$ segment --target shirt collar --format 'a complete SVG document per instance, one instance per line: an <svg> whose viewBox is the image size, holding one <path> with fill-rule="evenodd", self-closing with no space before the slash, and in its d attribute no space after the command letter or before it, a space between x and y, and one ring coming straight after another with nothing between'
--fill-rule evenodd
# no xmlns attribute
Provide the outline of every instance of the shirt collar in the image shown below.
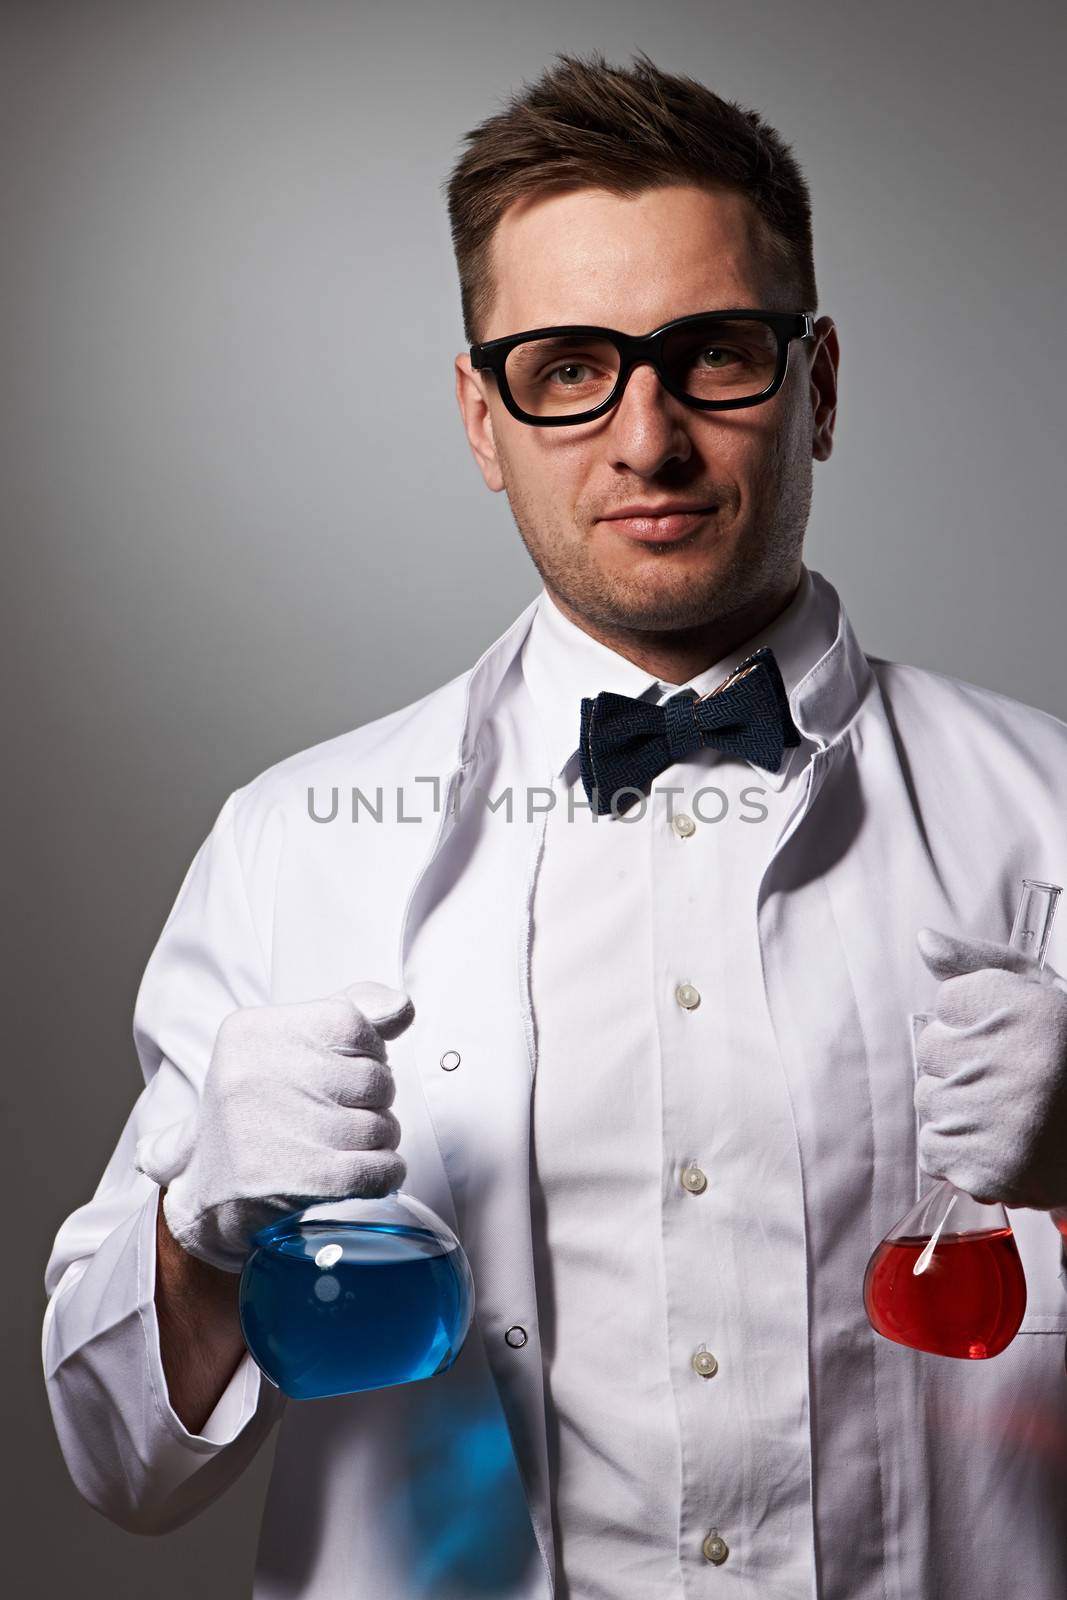
<svg viewBox="0 0 1067 1600"><path fill-rule="evenodd" d="M561 776L578 751L581 699L605 690L660 702L687 686L702 694L715 687L759 646L772 647L789 696L791 711L802 731L807 727L797 710L808 678L839 637L840 603L833 587L802 564L800 582L789 604L765 628L683 685L667 684L585 632L566 616L542 587L534 607L531 625L522 647L522 672L540 721L553 774ZM804 735L800 746L787 748L777 774L747 762L765 788L780 790L791 772L822 740Z"/></svg>

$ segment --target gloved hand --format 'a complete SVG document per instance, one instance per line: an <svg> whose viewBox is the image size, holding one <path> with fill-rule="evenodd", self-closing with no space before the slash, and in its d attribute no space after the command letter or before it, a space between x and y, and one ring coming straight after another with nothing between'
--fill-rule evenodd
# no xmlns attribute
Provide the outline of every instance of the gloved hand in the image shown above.
<svg viewBox="0 0 1067 1600"><path fill-rule="evenodd" d="M978 1201L1047 1210L1067 1205L1067 982L1051 968L1003 944L945 934L926 927L918 933L918 948L929 970L940 980L934 1017L920 1030L916 1045L917 1079L914 1100L920 1123L919 1162L932 1177L945 1178Z"/></svg>
<svg viewBox="0 0 1067 1600"><path fill-rule="evenodd" d="M303 1003L239 1008L224 1018L217 1035L197 1114L138 1141L134 1166L166 1190L162 1210L171 1233L188 1252L221 1269L239 1273L250 1250L250 1236L266 1224L323 1199L382 1196L403 1181L407 1164L396 1152L401 1127L389 1108L396 1093L383 1042L399 1035L413 1020L414 1008L405 994L377 983L355 983L324 999Z"/></svg>

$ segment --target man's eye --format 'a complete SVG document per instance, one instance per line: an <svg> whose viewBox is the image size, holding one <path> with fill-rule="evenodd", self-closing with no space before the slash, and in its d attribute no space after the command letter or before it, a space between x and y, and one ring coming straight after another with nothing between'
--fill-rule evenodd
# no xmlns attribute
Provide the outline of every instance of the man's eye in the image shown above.
<svg viewBox="0 0 1067 1600"><path fill-rule="evenodd" d="M706 364L714 370L721 370L723 366L746 359L740 351L726 347L716 346L706 348L701 354L701 360L705 357L712 357Z"/></svg>
<svg viewBox="0 0 1067 1600"><path fill-rule="evenodd" d="M590 370L586 364L573 362L555 366L547 371L546 377L553 378L559 373L568 374ZM576 386L573 377L569 380L561 381L560 387L567 387Z"/></svg>

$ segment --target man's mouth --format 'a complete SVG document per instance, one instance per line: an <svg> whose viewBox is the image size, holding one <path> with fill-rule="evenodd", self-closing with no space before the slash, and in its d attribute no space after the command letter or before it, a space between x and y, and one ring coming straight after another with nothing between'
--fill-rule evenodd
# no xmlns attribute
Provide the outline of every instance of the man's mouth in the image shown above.
<svg viewBox="0 0 1067 1600"><path fill-rule="evenodd" d="M629 537L648 542L670 542L685 538L696 530L702 522L715 513L717 507L712 506L689 512L675 512L662 516L633 515L600 519L608 526Z"/></svg>

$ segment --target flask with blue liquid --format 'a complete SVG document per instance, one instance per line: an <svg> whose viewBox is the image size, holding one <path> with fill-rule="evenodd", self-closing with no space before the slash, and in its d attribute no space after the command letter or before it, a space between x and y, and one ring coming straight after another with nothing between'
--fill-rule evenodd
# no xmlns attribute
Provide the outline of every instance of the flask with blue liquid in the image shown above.
<svg viewBox="0 0 1067 1600"><path fill-rule="evenodd" d="M395 1189L382 1197L323 1202L274 1222L257 1233L240 1279L239 1310L242 1330L252 1356L269 1381L293 1399L323 1398L417 1381L447 1370L455 1362L470 1326L474 1308L474 1285L469 1263L456 1235L428 1206Z"/></svg>

